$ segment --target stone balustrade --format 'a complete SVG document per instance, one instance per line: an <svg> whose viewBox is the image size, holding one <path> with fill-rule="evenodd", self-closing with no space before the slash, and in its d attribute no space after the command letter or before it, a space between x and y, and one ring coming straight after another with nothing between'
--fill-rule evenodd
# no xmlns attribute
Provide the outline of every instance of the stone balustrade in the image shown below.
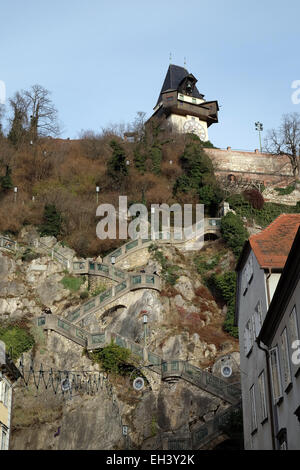
<svg viewBox="0 0 300 470"><path fill-rule="evenodd" d="M100 294L90 299L73 311L68 313L67 318L68 320L77 324L89 315L98 311L98 310L108 306L115 301L129 292L141 289L152 289L160 292L161 288L161 281L158 275L143 273L128 273L124 272L125 278L123 281L112 287L106 290Z"/></svg>

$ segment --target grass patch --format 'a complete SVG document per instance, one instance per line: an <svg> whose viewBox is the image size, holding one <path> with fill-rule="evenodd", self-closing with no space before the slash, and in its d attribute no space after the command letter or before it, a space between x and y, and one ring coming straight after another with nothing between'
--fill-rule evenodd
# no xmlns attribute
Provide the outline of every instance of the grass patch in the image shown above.
<svg viewBox="0 0 300 470"><path fill-rule="evenodd" d="M82 277L65 276L60 282L64 287L64 288L74 292L77 292L85 281Z"/></svg>

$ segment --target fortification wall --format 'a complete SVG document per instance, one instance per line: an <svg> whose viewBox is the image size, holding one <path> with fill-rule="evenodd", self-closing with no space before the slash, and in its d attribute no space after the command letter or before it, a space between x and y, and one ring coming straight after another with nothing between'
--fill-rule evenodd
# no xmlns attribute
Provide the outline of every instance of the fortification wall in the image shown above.
<svg viewBox="0 0 300 470"><path fill-rule="evenodd" d="M221 178L226 178L234 180L255 181L259 181L265 184L285 183L286 184L293 180L293 176L289 159L286 155L278 156L265 153L261 153L257 150L250 152L233 150L229 146L226 150L209 148L205 150L211 159L215 168L216 175Z"/></svg>

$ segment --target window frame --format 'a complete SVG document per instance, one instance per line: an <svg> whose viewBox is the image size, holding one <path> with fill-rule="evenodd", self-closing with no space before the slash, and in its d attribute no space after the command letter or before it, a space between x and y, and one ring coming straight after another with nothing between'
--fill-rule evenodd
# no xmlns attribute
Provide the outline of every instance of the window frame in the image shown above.
<svg viewBox="0 0 300 470"><path fill-rule="evenodd" d="M280 367L279 350L278 345L276 345L269 350L269 360L271 375L272 392L273 402L275 404L279 404L282 400L283 396L282 385L281 372ZM272 363L272 353L274 353L275 351L276 363L277 380L279 389L278 392L279 392L278 396L275 396L274 381L273 371L274 369Z"/></svg>
<svg viewBox="0 0 300 470"><path fill-rule="evenodd" d="M246 323L245 325L244 332L244 349L245 355L247 358L251 354L253 347L254 342L253 335L253 324L252 317L250 317ZM249 341L248 345L247 342L247 341Z"/></svg>
<svg viewBox="0 0 300 470"><path fill-rule="evenodd" d="M255 384L254 384L250 387L249 392L249 396L251 412L251 434L253 434L257 431L258 427L257 422L256 401L255 392Z"/></svg>
<svg viewBox="0 0 300 470"><path fill-rule="evenodd" d="M283 380L282 379L283 385L283 390L286 392L290 387L292 383L292 376L290 360L290 355L289 350L290 352L288 337L288 333L286 325L280 335L280 352L281 352L283 371L282 369L283 377L282 376ZM288 379L286 380L285 378L287 374Z"/></svg>
<svg viewBox="0 0 300 470"><path fill-rule="evenodd" d="M260 400L261 423L261 424L265 423L268 419L268 412L267 401L266 386L265 375L265 371L263 370L258 377L258 385Z"/></svg>

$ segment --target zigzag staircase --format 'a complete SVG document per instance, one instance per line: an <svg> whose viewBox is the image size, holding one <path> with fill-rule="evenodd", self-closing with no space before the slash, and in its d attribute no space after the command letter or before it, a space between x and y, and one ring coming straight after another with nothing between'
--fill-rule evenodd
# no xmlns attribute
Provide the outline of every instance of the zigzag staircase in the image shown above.
<svg viewBox="0 0 300 470"><path fill-rule="evenodd" d="M36 242L33 246L38 247L73 273L81 275L85 274L102 276L117 283L99 295L85 302L81 306L67 314L67 318L49 314L39 317L36 321L37 325L46 330L54 331L81 346L91 351L105 347L113 340L117 344L128 349L142 361L148 368L161 375L162 380L172 382L182 379L232 404L225 412L219 414L212 420L202 425L187 438L169 438L168 443L168 449L174 449L187 448L187 442L195 449L217 436L220 432L220 425L230 412L240 406L241 388L229 384L224 380L185 361L175 359L166 361L159 355L124 337L104 330L92 334L81 326L89 315L103 309L109 309L111 304L130 292L139 289L148 289L161 290L160 277L154 274L127 272L110 264L113 257L117 263L132 253L151 245L154 241L138 239L127 243L104 258L102 264L91 260L73 261L68 259L56 250L51 249L41 242ZM13 251L17 251L20 245L7 237L0 236L0 247ZM219 219L205 219L205 233L219 233ZM174 240L172 234L165 240L160 233L156 242L162 244L183 244L186 240Z"/></svg>

